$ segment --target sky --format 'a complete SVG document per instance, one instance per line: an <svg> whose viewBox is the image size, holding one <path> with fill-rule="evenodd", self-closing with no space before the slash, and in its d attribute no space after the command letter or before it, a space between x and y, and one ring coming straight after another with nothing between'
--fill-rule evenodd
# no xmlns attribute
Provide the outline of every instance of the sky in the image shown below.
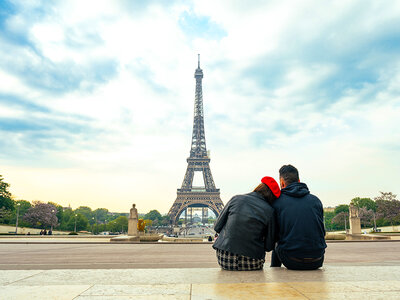
<svg viewBox="0 0 400 300"><path fill-rule="evenodd" d="M0 0L0 171L16 199L50 201L75 208L82 205L93 209L103 207L116 212L127 212L134 202L141 213L154 209L166 214L176 198L176 189L180 187L186 170L191 141L195 84L194 71L197 66L197 53L201 54L206 143L211 155L211 170L224 204L234 195L250 192L265 175L277 179L280 166L290 163L299 169L300 178L326 207L350 202L353 197L376 197L380 191L400 193L400 1L210 1L116 1L38 1L34 0L12 1Z"/></svg>

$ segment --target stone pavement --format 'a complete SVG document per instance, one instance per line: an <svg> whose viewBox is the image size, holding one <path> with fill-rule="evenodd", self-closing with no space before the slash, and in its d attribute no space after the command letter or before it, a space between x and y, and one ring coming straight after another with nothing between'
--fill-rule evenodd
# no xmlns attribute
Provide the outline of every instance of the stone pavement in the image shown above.
<svg viewBox="0 0 400 300"><path fill-rule="evenodd" d="M217 268L172 269L118 269L32 270L3 270L0 274L0 299L91 299L95 300L108 299L245 299L385 299L400 299L400 266L340 266L326 265L321 270L311 271L291 271L284 268L273 268L265 267L263 271L243 272L234 272L224 271Z"/></svg>
<svg viewBox="0 0 400 300"><path fill-rule="evenodd" d="M325 264L321 270L311 271L291 271L284 268L270 268L266 265L263 271L247 272L232 272L220 270L217 266L215 253L210 244L97 244L91 243L37 244L25 243L11 244L4 240L0 244L0 299L174 299L329 299L400 299L400 242L330 242L327 249Z"/></svg>
<svg viewBox="0 0 400 300"><path fill-rule="evenodd" d="M193 244L142 243L136 244L114 244L109 243L103 244L69 242L62 244L51 243L47 244L42 243L32 244L21 243L17 244L4 243L0 238L0 270L16 270L77 269L142 269L153 268L157 269L164 268L218 268L215 252L209 243ZM326 251L325 263L337 265L355 265L400 266L400 241L366 241L362 242L328 241L328 247ZM54 239L43 238L34 240L47 241L54 241ZM269 252L266 260L270 259Z"/></svg>

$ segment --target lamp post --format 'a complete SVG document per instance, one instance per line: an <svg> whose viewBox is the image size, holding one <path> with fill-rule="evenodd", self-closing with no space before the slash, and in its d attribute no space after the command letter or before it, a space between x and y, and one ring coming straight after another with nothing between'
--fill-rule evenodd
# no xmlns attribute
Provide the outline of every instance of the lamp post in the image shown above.
<svg viewBox="0 0 400 300"><path fill-rule="evenodd" d="M15 235L17 235L18 227L19 213L20 203L17 203L17 211L16 222L16 226Z"/></svg>
<svg viewBox="0 0 400 300"><path fill-rule="evenodd" d="M77 214L75 214L75 223L74 232L76 232L76 220Z"/></svg>
<svg viewBox="0 0 400 300"><path fill-rule="evenodd" d="M52 222L51 225L51 234L53 234L53 222L51 221ZM52 211L51 209L52 215L53 215L55 211L53 208Z"/></svg>
<svg viewBox="0 0 400 300"><path fill-rule="evenodd" d="M94 222L95 218L93 216L92 218L92 235L94 235Z"/></svg>

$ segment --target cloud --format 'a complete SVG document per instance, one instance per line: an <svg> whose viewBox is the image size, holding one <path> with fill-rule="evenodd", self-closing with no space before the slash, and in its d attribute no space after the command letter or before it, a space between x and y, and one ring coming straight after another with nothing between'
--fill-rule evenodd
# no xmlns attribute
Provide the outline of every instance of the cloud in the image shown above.
<svg viewBox="0 0 400 300"><path fill-rule="evenodd" d="M304 179L323 199L325 206L347 202L354 196L371 196L384 189L396 192L400 163L398 154L400 135L398 123L400 74L399 4L394 1L384 4L360 1L325 3L310 1L295 3L284 1L255 1L244 4L239 1L180 1L75 1L47 3L40 1L0 1L0 130L3 140L0 161L12 180L13 192L20 197L57 201L57 196L65 204L103 206L113 197L108 181L119 190L108 208L121 211L134 200L143 211L155 208L167 212L183 179L189 152L193 118L194 86L193 72L197 65L197 53L201 53L201 66L204 71L203 89L207 146L211 151L213 176L225 202L234 194L248 192L263 175L275 175L281 164L292 163L298 166ZM27 182L36 169L39 177L34 188ZM71 188L71 194L60 196L66 181ZM45 186L49 179L54 185L51 190Z"/></svg>

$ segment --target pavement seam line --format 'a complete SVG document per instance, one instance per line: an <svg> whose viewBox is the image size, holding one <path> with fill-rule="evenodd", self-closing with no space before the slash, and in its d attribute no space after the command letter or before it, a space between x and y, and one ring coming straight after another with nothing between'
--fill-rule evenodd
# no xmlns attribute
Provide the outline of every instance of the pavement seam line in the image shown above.
<svg viewBox="0 0 400 300"><path fill-rule="evenodd" d="M300 294L307 299L312 299L308 297L303 293L299 290L295 288L295 287L290 284L290 282L285 283L290 287L296 291Z"/></svg>
<svg viewBox="0 0 400 300"><path fill-rule="evenodd" d="M192 282L190 285L190 293L189 297L190 295L189 299L191 300L192 298L192 284L193 286Z"/></svg>
<svg viewBox="0 0 400 300"><path fill-rule="evenodd" d="M93 287L95 284L93 284L91 285L86 289L82 292L73 298L73 300L76 299L76 298L82 296L80 295L84 296L86 295L81 295Z"/></svg>
<svg viewBox="0 0 400 300"><path fill-rule="evenodd" d="M31 275L27 277L22 278L18 280L11 282L5 285L5 286L16 283L18 282L32 277L43 273L44 272L48 270L41 270L41 272Z"/></svg>

